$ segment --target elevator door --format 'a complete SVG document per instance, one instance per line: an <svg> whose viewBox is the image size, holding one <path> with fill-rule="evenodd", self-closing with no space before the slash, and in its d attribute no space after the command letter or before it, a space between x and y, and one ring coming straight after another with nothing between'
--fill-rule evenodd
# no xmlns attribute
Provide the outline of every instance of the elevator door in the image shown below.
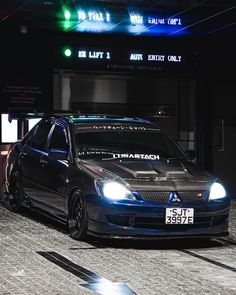
<svg viewBox="0 0 236 295"><path fill-rule="evenodd" d="M234 107L234 103L236 92L236 84L231 81L221 81L213 87L213 156L213 173L224 181L227 190L230 195L234 198L236 198L236 130L236 111Z"/></svg>

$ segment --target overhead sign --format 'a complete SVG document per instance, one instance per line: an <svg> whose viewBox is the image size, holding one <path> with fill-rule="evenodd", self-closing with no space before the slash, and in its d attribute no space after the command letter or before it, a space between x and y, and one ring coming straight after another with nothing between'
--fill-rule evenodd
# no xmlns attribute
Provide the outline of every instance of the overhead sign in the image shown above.
<svg viewBox="0 0 236 295"><path fill-rule="evenodd" d="M118 33L138 35L164 36L173 35L185 35L190 33L183 27L187 26L182 18L178 14L172 13L167 14L167 12L158 14L155 12L148 13L137 8L133 9L128 9L127 7L123 7L118 10L111 7L107 8L101 6L93 7L82 7L80 6L75 9L69 7L67 8L63 7L62 20L60 20L60 24L65 31L85 32L94 33Z"/></svg>
<svg viewBox="0 0 236 295"><path fill-rule="evenodd" d="M194 57L190 53L177 48L169 49L141 49L113 48L78 46L71 46L67 47L63 47L61 51L60 60L61 67L71 68L78 67L81 69L91 69L96 70L96 69L119 70L138 70L156 72L154 71L163 72L168 71L170 74L172 71L177 72L187 67L192 69L194 66Z"/></svg>
<svg viewBox="0 0 236 295"><path fill-rule="evenodd" d="M90 50L92 51L86 50L78 50L78 58L80 59L84 59L105 60L110 60L111 58L111 52L109 51L96 51Z"/></svg>

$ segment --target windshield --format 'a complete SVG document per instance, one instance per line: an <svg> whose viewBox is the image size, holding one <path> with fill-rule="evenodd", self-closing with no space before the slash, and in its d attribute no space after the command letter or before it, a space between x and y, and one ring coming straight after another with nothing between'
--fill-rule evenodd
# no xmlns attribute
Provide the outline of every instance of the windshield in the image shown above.
<svg viewBox="0 0 236 295"><path fill-rule="evenodd" d="M82 159L97 159L104 160L125 158L126 159L152 160L167 159L177 159L182 158L186 159L185 155L182 151L171 139L161 132L153 130L137 131L99 131L77 130L78 133L75 135L78 157Z"/></svg>

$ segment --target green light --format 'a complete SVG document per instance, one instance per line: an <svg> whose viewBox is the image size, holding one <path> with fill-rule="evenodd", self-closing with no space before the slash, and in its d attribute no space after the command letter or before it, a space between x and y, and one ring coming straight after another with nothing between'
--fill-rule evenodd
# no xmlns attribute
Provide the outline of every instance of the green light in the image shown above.
<svg viewBox="0 0 236 295"><path fill-rule="evenodd" d="M71 14L70 11L66 10L64 13L64 16L66 20L69 20L71 18Z"/></svg>
<svg viewBox="0 0 236 295"><path fill-rule="evenodd" d="M71 57L72 53L71 49L67 48L64 50L64 55L67 57Z"/></svg>
<svg viewBox="0 0 236 295"><path fill-rule="evenodd" d="M65 20L63 23L63 29L66 30L67 30L73 26L73 22L72 22L69 20Z"/></svg>

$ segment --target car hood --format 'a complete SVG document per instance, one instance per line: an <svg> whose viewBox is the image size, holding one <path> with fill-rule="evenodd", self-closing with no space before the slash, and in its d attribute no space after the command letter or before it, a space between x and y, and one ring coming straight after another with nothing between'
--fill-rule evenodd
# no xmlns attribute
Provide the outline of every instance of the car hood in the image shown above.
<svg viewBox="0 0 236 295"><path fill-rule="evenodd" d="M164 191L193 190L209 190L214 178L205 171L194 164L185 160L157 160L153 161L141 160L130 160L108 161L94 161L91 160L87 161L81 161L80 164L94 177L101 180L115 180L125 184L136 190L160 190Z"/></svg>

